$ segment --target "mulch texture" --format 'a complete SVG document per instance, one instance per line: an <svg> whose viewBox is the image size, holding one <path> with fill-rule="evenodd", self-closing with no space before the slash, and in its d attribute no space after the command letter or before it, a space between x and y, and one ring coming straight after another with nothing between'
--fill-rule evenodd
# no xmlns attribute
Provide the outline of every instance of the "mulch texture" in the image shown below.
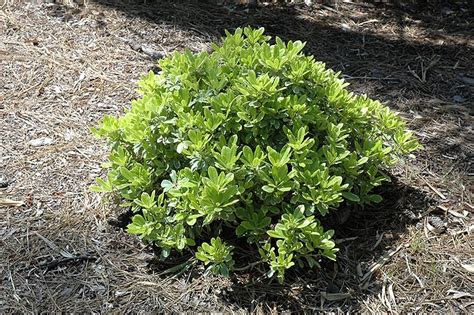
<svg viewBox="0 0 474 315"><path fill-rule="evenodd" d="M474 212L472 196L474 61L473 13L468 1L429 2L422 8L416 4L384 5L344 2L334 7L316 3L311 7L299 5L263 4L256 8L246 8L230 4L214 5L199 1L150 1L90 0L83 3L3 3L0 18L0 312L66 312L243 311L262 313L289 311L326 311L474 313ZM225 30L247 25L264 26L269 34L307 42L306 52L342 73L353 91L379 99L403 116L424 146L417 158L395 168L392 173L393 181L380 191L386 200L375 207L352 212L345 224L333 223L341 252L337 263L324 262L321 270L293 270L283 286L270 281L256 267L247 269L230 278L204 276L199 265L177 274L166 272L173 264L160 262L152 249L124 232L122 210L87 188L103 173L100 167L109 152L106 143L93 137L90 131L105 114L119 115L136 96L136 81L148 71L158 71L155 60L176 50L190 49L195 52L210 49L210 42L219 40Z"/></svg>

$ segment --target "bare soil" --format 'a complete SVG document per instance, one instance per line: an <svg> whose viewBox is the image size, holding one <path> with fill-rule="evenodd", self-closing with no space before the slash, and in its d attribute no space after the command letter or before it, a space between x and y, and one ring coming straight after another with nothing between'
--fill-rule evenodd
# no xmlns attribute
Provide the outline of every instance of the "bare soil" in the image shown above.
<svg viewBox="0 0 474 315"><path fill-rule="evenodd" d="M209 4L198 1L153 1L89 0L84 3L12 3L5 0L0 12L0 313L67 312L112 312L244 311L263 313L290 311L474 313L474 212L472 196L474 61L473 13L468 1L423 1L397 5L342 2L336 7L263 4L256 8ZM271 35L307 41L306 52L334 69L342 71L352 90L379 99L403 116L425 147L415 158L392 170L393 181L380 190L386 201L372 208L354 209L347 221L327 220L334 227L341 252L336 263L325 262L320 270L293 270L283 286L270 281L255 266L228 278L204 276L200 267L195 266L178 274L166 272L173 265L159 262L152 249L123 231L127 216L101 196L87 189L102 172L100 165L107 158L107 144L92 137L90 130L104 114L119 115L137 96L134 83L149 70L158 71L155 59L186 48L196 52L209 49L211 41L218 41L224 30L247 25L264 26ZM239 265L255 259L244 255ZM177 263L190 257L177 257Z"/></svg>

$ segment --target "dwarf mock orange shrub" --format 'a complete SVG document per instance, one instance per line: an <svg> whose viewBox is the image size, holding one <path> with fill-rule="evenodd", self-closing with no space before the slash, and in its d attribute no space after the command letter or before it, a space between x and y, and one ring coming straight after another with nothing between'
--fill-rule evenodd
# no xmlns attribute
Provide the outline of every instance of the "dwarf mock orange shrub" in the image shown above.
<svg viewBox="0 0 474 315"><path fill-rule="evenodd" d="M333 231L324 229L318 218L334 211L343 203L365 204L380 201L381 197L371 191L388 179L384 171L406 155L420 147L399 116L377 101L350 93L340 76L302 52L304 45L301 41L284 42L277 37L273 45L262 29L244 28L227 34L221 45L214 44L212 53L177 52L160 61L161 74L150 73L139 82L142 98L132 102L131 109L119 118L106 116L94 133L108 139L112 148L107 166L109 170L106 179L99 179L93 190L118 194L124 206L131 207L136 214L127 230L162 249L161 258L166 258L171 250L196 249L196 257L208 266L208 270L226 275L234 268L233 247L222 239L219 234L223 227L233 229L237 238L242 238L257 248L263 262L268 264L269 277L275 274L281 282L286 270L296 264L316 267L321 258L336 259L337 250L332 239Z"/></svg>

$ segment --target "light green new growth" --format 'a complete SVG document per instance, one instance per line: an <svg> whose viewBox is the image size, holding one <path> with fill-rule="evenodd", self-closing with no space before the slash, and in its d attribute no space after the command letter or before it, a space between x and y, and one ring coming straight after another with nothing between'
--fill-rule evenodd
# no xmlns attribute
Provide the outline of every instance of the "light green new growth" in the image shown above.
<svg viewBox="0 0 474 315"><path fill-rule="evenodd" d="M123 206L131 207L136 214L127 231L161 248L163 259L172 251L200 245L195 256L209 266L209 271L227 275L233 269L232 247L223 242L218 233L223 227L234 230L236 237L243 238L257 248L262 260L268 264L269 276L276 275L282 282L286 270L294 265L316 267L322 256L335 260L337 250L332 239L334 232L324 230L317 218L337 209L344 202L362 204L381 201L381 197L370 192L389 178L382 172L401 158L420 147L400 117L376 101L360 95L354 95L344 88L348 85L323 64L302 53L304 43L297 41L284 42L277 37L272 45L262 29L244 28L227 34L221 45L213 45L213 53L178 52L160 61L161 73L157 75L151 72L139 82L142 98L132 102L131 109L119 118L105 116L95 134L108 139L112 147L108 164L109 171L106 179L97 179L98 184L92 190L120 195Z"/></svg>

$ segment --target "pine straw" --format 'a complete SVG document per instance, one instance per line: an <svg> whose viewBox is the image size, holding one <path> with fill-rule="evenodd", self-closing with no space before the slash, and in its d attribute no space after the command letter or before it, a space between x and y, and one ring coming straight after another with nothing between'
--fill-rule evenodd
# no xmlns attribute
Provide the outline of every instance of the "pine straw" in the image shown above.
<svg viewBox="0 0 474 315"><path fill-rule="evenodd" d="M410 11L380 10L368 6L344 4L337 10L319 6L311 10L294 7L269 6L248 13L234 7L211 7L180 2L132 5L122 2L91 3L79 8L53 4L21 5L3 8L0 12L0 117L0 183L8 180L8 187L0 189L0 203L7 199L24 204L14 208L12 203L0 205L0 267L1 273L0 312L65 311L69 312L234 311L268 312L295 311L335 311L406 312L410 311L473 312L473 240L472 236L473 216L471 185L468 175L472 175L472 83L467 83L472 70L472 37L465 31L473 20L463 14L442 18L427 14L411 16ZM162 274L169 266L157 261L152 249L145 247L135 238L107 223L120 212L87 188L100 173L100 164L105 160L108 149L104 142L93 138L89 131L104 114L119 114L136 96L134 85L141 75L154 68L154 62L140 46L145 45L162 54L186 48L196 51L208 49L210 40L215 40L224 29L248 24L264 26L272 33L283 37L308 41L308 52L344 73L352 84L351 89L381 99L402 113L425 145L425 149L417 160L394 170L395 183L384 188L385 202L378 207L353 213L348 222L336 228L341 253L336 264L325 262L322 270L294 270L282 287L265 278L256 265L229 279L202 275L201 267L195 266L179 275ZM50 144L35 146L29 141L49 138ZM247 262L253 258L244 253Z"/></svg>

